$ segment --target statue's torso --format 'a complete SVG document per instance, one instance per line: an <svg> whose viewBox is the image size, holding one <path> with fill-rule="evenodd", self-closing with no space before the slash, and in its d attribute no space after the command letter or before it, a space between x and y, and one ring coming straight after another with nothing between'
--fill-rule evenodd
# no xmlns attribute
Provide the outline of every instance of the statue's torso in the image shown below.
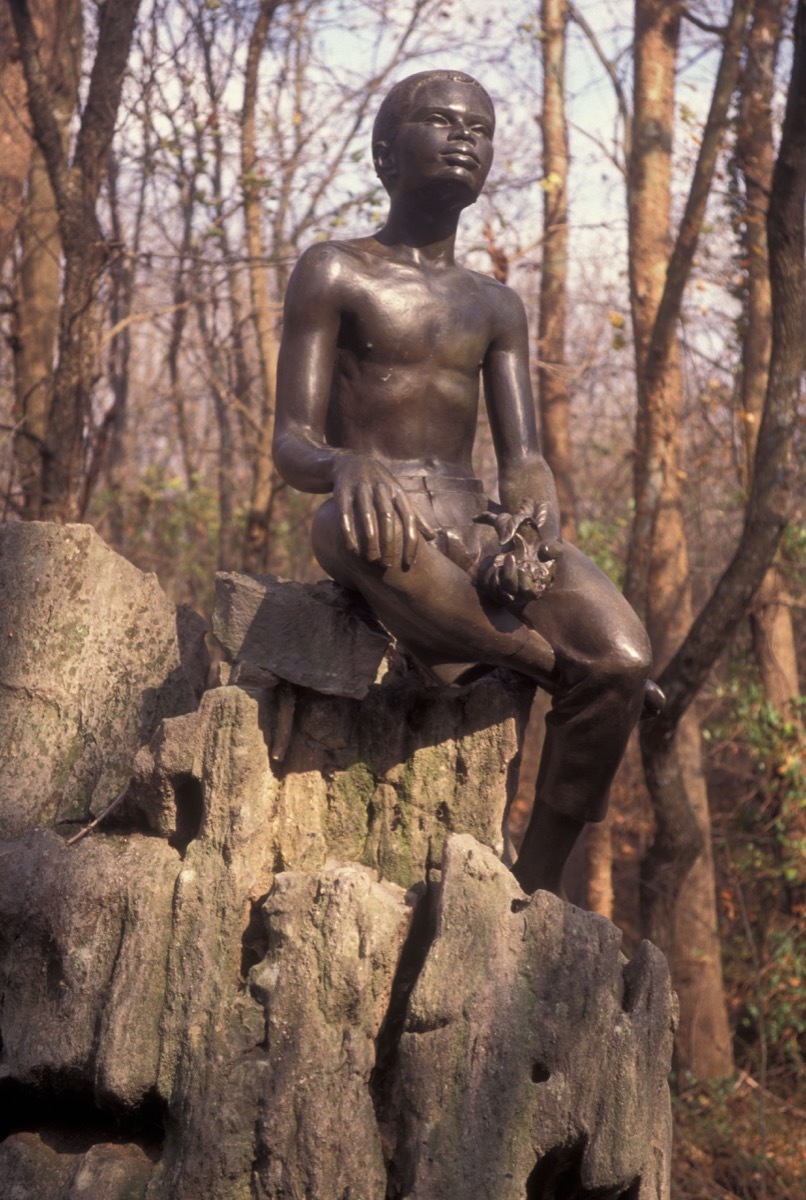
<svg viewBox="0 0 806 1200"><path fill-rule="evenodd" d="M372 454L390 463L421 464L436 472L471 472L471 455L477 420L480 370L495 329L494 289L499 285L457 266L424 267L397 262L366 249L371 239L339 244L340 267L338 351L328 418L328 433L331 443Z"/></svg>

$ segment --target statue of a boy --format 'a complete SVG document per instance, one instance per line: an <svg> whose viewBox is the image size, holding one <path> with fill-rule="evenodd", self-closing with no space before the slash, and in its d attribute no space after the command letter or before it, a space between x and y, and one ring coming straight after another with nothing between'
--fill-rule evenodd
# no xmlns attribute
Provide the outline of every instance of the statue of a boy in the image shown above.
<svg viewBox="0 0 806 1200"><path fill-rule="evenodd" d="M584 823L604 818L611 781L645 701L658 702L657 688L647 683L651 652L644 628L617 589L577 548L561 540L557 497L550 470L539 451L529 369L526 316L518 294L492 279L459 266L453 257L459 215L479 197L493 159L494 109L488 94L474 79L456 71L426 71L395 85L380 106L373 132L374 165L390 197L389 217L378 233L353 240L315 244L302 255L289 283L279 367L274 457L279 471L298 490L333 494L316 513L312 539L319 564L338 582L361 593L381 621L439 680L454 682L477 663L512 668L532 678L553 695L533 813L514 871L523 888L559 891L564 863ZM471 464L481 377L499 470L500 506L488 500Z"/></svg>

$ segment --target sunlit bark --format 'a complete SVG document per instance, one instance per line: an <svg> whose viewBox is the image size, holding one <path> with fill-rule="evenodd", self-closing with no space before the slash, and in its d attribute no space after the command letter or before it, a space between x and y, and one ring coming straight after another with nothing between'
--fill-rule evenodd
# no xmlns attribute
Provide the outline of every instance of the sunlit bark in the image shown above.
<svg viewBox="0 0 806 1200"><path fill-rule="evenodd" d="M741 390L739 418L745 447L745 483L748 489L767 387L772 338L772 308L766 226L768 200L772 184L774 153L771 107L774 87L774 71L783 25L789 5L786 0L757 0L742 82L736 140L736 167L743 183L743 209L740 215L744 293ZM798 669L790 599L781 573L774 567L768 571L755 602L751 616L754 650L768 701L781 713L788 713L792 701L799 695Z"/></svg>
<svg viewBox="0 0 806 1200"><path fill-rule="evenodd" d="M24 192L29 170L32 145L26 111L26 86L23 72L16 49L16 43L10 10L6 0L0 0L0 160L2 167L0 174L0 268L1 270L11 249L22 209Z"/></svg>
<svg viewBox="0 0 806 1200"><path fill-rule="evenodd" d="M91 421L90 398L99 370L99 342L102 319L98 298L101 277L106 267L106 248L95 209L107 164L139 0L119 0L100 9L97 51L72 161L68 156L57 116L53 90L43 64L28 0L10 0L28 91L28 102L34 136L43 156L56 201L64 264L57 361L53 379L42 468L42 517L60 521L76 520L81 514L87 431Z"/></svg>
<svg viewBox="0 0 806 1200"><path fill-rule="evenodd" d="M565 347L568 257L568 209L567 200L568 142L565 112L565 33L567 12L565 0L541 0L541 42L543 73L543 101L541 119L543 147L543 234L539 308L538 349L538 387L542 448L554 475L561 509L563 534L573 541L576 537L576 520L570 438L569 399L566 381Z"/></svg>
<svg viewBox="0 0 806 1200"><path fill-rule="evenodd" d="M792 439L804 357L803 327L804 305L804 198L806 194L806 153L802 133L806 123L806 2L799 0L793 65L783 135L773 177L767 225L772 293L773 337L769 380L761 421L743 533L734 556L693 626L660 678L668 703L659 718L642 730L642 748L654 798L678 794L683 780L681 744L685 717L710 669L746 615L773 557L792 505ZM645 864L645 879L654 880L668 870L672 860L661 840L657 839ZM667 917L662 907L649 906L658 928ZM698 1074L698 1060L684 1064Z"/></svg>
<svg viewBox="0 0 806 1200"><path fill-rule="evenodd" d="M13 115L11 128L30 159L27 188L18 219L19 261L15 282L13 337L16 436L14 446L16 469L15 509L26 520L41 516L43 467L46 450L60 304L62 246L56 202L43 154L26 130L26 98L24 88L19 112ZM42 64L53 98L53 114L64 150L69 142L69 127L77 105L82 43L82 14L80 0L57 6L52 0L41 0L32 13Z"/></svg>
<svg viewBox="0 0 806 1200"><path fill-rule="evenodd" d="M267 568L273 500L281 483L274 469L271 456L276 368L278 347L276 332L276 303L272 303L271 276L263 240L255 130L255 124L260 58L265 46L272 18L282 0L261 0L259 12L250 36L244 82L244 97L241 118L241 176L248 253L250 290L260 363L259 399L253 409L256 426L253 457L252 478L244 550L244 564L247 570L257 573Z"/></svg>
<svg viewBox="0 0 806 1200"><path fill-rule="evenodd" d="M625 589L633 604L644 613L658 666L668 661L690 626L692 614L686 531L683 521L681 487L681 388L678 362L677 325L736 79L750 0L736 0L725 39L720 66L688 198L673 245L669 244L671 140L676 49L682 7L651 0L636 0L635 96L632 153L629 172L630 280L635 341L638 402L635 473L635 516L629 549ZM656 820L655 839L641 866L643 931L669 952L681 1004L681 1023L676 1045L679 1066L701 1077L719 1077L732 1071L732 1057L722 977L710 843L710 819L702 768L698 719L693 710L684 718L673 753L658 753L654 742L642 741L645 771ZM704 1022L710 1033L706 1040L695 1035Z"/></svg>

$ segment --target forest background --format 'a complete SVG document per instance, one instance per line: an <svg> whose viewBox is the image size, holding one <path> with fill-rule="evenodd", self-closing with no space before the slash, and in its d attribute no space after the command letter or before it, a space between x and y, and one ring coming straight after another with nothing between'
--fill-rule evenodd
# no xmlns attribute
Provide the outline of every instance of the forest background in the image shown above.
<svg viewBox="0 0 806 1200"><path fill-rule="evenodd" d="M799 1199L806 1191L806 783L802 758L805 530L797 510L803 442L797 431L803 358L803 193L806 186L806 18L803 0L579 0L515 1L493 12L453 0L0 0L0 519L86 520L138 567L155 571L171 596L209 614L216 568L319 578L307 534L317 499L294 492L275 475L269 451L283 290L297 256L312 241L367 232L381 222L385 195L370 166L369 129L380 96L396 78L432 66L453 66L481 78L497 105L496 160L485 196L463 217L463 260L519 290L533 322L533 371L545 451L557 478L566 532L618 582L647 622L669 707L627 755L608 822L591 830L575 864L574 897L620 924L628 947L649 935L668 953L682 1008L675 1055L675 1196ZM491 440L483 427L477 444L477 471L494 487ZM533 757L539 747L540 699L529 741ZM525 813L516 803L510 827L515 841Z"/></svg>

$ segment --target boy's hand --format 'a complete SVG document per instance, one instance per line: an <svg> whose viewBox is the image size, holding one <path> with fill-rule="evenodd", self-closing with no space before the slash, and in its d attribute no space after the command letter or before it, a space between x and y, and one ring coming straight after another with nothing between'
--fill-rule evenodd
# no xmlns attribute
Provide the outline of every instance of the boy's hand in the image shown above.
<svg viewBox="0 0 806 1200"><path fill-rule="evenodd" d="M334 497L345 542L351 552L371 562L380 562L383 566L400 565L405 569L413 565L416 558L419 534L431 541L436 533L415 509L391 473L378 461L367 455L347 454L337 460L334 473Z"/></svg>
<svg viewBox="0 0 806 1200"><path fill-rule="evenodd" d="M558 539L544 540L543 530L550 513L549 503L523 499L515 514L503 513L485 513L476 518L476 522L494 525L502 549L485 564L479 576L478 585L489 598L503 605L523 605L544 595L554 580L556 562L562 552L562 542Z"/></svg>

